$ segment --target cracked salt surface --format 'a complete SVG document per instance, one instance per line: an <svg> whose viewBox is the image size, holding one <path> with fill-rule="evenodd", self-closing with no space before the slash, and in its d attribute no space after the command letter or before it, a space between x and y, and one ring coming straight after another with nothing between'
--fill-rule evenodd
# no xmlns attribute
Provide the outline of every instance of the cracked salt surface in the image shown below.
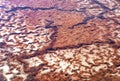
<svg viewBox="0 0 120 81"><path fill-rule="evenodd" d="M43 61L37 57L33 57L33 58L23 60L29 63L29 67L36 67L43 63Z"/></svg>
<svg viewBox="0 0 120 81"><path fill-rule="evenodd" d="M13 76L13 74L6 74L10 72L10 69L8 65L6 64L4 65L1 67L0 66L0 70L2 70L4 76L6 77L7 81L11 81L11 79Z"/></svg>
<svg viewBox="0 0 120 81"><path fill-rule="evenodd" d="M41 49L48 44L52 42L51 37L51 36L54 32L44 27L45 26L44 19L41 21L39 22L41 23L40 25L36 25L37 30L30 30L26 22L28 21L23 22L24 18L22 19L21 20L20 16L17 16L19 12L20 15L24 17L25 15L20 12L21 11L23 11L26 7L22 6L21 8L17 10L16 11L15 19L12 17L10 20L10 22L7 22L1 21L1 23L5 23L5 27L2 26L1 30L0 28L0 35L4 37L2 38L0 38L0 42L6 41L5 42L11 47L6 50L9 50L13 55L11 56L17 56L16 58L12 58L8 56L4 56L7 54L2 53L3 50L0 49L1 52L0 52L1 55L0 60L7 57L8 60L12 59L12 61L9 63L15 65L13 70L10 68L14 66L8 66L7 63L3 63L4 66L0 67L0 72L1 70L3 71L3 75L6 76L7 80L10 81L10 78L16 77L18 76L25 77L24 80L30 74L23 72L27 69L30 73L29 68L31 71L31 68L37 69L40 65L40 69L37 72L37 73L44 74L51 72L59 73L60 72L67 73L71 75L74 74L79 74L84 77L88 77L98 72L102 69L104 69L105 70L114 65L113 60L117 58L118 55L120 55L119 50L112 47L108 44L102 44L102 42L100 42L100 44L93 43L90 45L84 45L79 48L67 49L62 49L64 50L59 49L57 50L53 50L53 54L52 51L50 54L49 52L43 55L35 55L34 57L30 57L24 58L19 57L20 53L26 52L26 54L31 53L33 54L35 50ZM90 1L84 0L83 1L77 0L77 1L81 2L77 5L81 7L72 9L79 9L85 7L87 12L84 12L89 16L88 18L92 16L90 15L94 15L97 16L100 12L101 14L103 9L101 7L100 9L97 4L88 6L89 3L90 5ZM120 38L119 33L119 31L118 30L111 33L116 33L119 35L113 35L114 38ZM25 64L15 63L11 63L16 61L13 60L17 58L21 58L20 59L16 59L21 61ZM16 45L17 43L15 42L19 42L23 43L16 47L10 45ZM106 5L106 7L110 6L111 9L114 4L115 3ZM117 15L118 17L119 15L119 9L115 11L114 11ZM2 18L6 19L10 15L5 14L6 15ZM80 13L79 11L75 10L72 10L73 14L74 12L75 11L76 13ZM8 35L12 33L20 33L22 34L18 34ZM24 68L24 64L28 65L27 66L27 68ZM28 34L21 35L27 31ZM104 27L100 27L101 30L104 30ZM85 20L89 25L89 20L88 22L87 19ZM109 17L114 17L114 15L110 15ZM32 12L32 8L29 12L31 13ZM118 52L115 55L115 50ZM67 10L67 12L72 12L69 10ZM9 41L6 40L7 36ZM8 11L12 11L10 8ZM14 42L10 42L11 39ZM98 12L97 11L101 10L102 11ZM11 27L14 26L13 28L8 28ZM99 8L99 10L94 10L97 9ZM13 24L12 26L9 24ZM102 2L105 4L107 3ZM94 9L93 7L95 7L96 8ZM28 8L29 10L30 8L30 7ZM63 9L62 13L64 11ZM91 11L87 11L89 10L91 10ZM5 15L3 14L1 14L1 15ZM63 16L61 15L60 15L61 17ZM98 18L94 17L96 18L95 20ZM23 29L20 28L24 27L23 28ZM27 30L26 30L27 28L29 29ZM62 32L62 31L63 30L59 31ZM8 73L11 72L11 74ZM38 10L41 11L43 10ZM109 10L108 13L109 15ZM10 13L12 12L7 12ZM91 21L92 23L92 18ZM110 24L112 23L107 23ZM29 33L32 32L34 33ZM33 50L32 52L30 51ZM7 60L5 61L8 62ZM115 73L118 74L120 73ZM37 43L36 41L37 39Z"/></svg>

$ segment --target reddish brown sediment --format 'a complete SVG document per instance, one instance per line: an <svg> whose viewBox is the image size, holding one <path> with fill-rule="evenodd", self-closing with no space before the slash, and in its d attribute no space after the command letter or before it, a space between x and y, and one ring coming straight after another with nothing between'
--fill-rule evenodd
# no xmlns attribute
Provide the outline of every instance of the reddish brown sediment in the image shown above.
<svg viewBox="0 0 120 81"><path fill-rule="evenodd" d="M0 62L0 81L69 81L110 81L120 81L120 40L120 5L118 0L1 0L0 3Z"/></svg>
<svg viewBox="0 0 120 81"><path fill-rule="evenodd" d="M110 36L112 36L111 33L113 29L114 31L117 27L114 26L119 26L119 14L116 13L117 9L115 10L114 10L116 3L111 4L109 8L106 1L103 5L101 5L103 2L99 2L95 0L86 2L86 4L90 4L92 2L91 6L87 6L89 7L86 9L82 9L82 7L80 11L78 6L84 4L84 2L77 3L77 1L69 2L67 6L67 1L63 3L58 1L56 1L48 0L48 2L40 0L38 5L34 6L35 2L31 1L28 2L24 1L24 4L20 4L23 2L19 2L19 0L16 2L14 0L10 2L16 4L14 5L18 5L18 7L21 7L21 9L19 8L15 10L17 11L21 10L22 13L27 16L26 21L26 22L29 26L29 24L36 25L40 24L41 25L45 25L45 20L50 20L48 21L52 22L52 25L56 26L58 30L55 38L56 40L54 43L52 48L57 49L55 48L73 47L82 44L87 44L99 42L109 42ZM20 6L24 6L27 7L28 10L22 9L22 7ZM113 17L109 17L109 16L111 13ZM47 7L45 6L48 4L49 4ZM86 8L86 5L84 5L85 7ZM10 12L12 10L11 8ZM28 3L33 3L31 4ZM65 7L63 6L66 5ZM64 7L63 9L61 8ZM98 3L102 3L100 4ZM57 7L56 5L57 3ZM102 18L103 16L103 20Z"/></svg>

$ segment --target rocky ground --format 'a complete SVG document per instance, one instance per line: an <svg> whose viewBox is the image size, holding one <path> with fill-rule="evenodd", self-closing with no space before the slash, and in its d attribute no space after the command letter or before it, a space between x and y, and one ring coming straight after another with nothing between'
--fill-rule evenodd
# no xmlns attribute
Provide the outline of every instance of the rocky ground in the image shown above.
<svg viewBox="0 0 120 81"><path fill-rule="evenodd" d="M0 81L120 81L120 22L120 0L0 0L0 59Z"/></svg>

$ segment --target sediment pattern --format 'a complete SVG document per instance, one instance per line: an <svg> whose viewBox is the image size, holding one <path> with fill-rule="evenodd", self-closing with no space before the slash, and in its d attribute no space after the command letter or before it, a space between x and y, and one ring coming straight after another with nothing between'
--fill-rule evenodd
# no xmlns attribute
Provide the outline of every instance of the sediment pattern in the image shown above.
<svg viewBox="0 0 120 81"><path fill-rule="evenodd" d="M0 62L0 81L99 81L120 81L120 22L120 0L1 0L0 3Z"/></svg>

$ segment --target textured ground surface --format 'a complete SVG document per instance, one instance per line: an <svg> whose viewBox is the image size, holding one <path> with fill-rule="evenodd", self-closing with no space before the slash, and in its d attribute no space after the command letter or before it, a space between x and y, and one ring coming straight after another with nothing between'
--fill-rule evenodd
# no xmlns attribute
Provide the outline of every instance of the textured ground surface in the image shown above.
<svg viewBox="0 0 120 81"><path fill-rule="evenodd" d="M120 81L120 0L0 0L0 59L0 81Z"/></svg>

